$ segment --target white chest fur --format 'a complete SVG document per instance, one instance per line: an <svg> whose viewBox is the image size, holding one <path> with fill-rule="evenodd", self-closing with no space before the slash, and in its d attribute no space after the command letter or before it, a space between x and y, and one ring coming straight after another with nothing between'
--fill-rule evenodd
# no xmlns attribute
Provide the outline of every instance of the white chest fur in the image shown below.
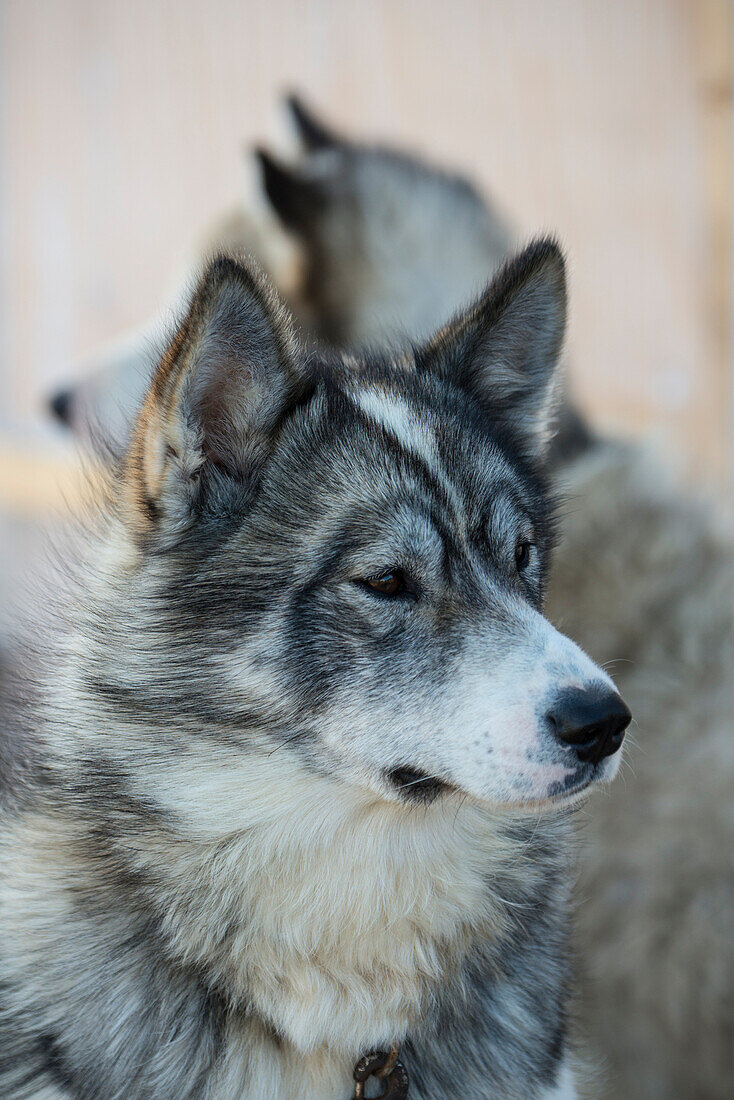
<svg viewBox="0 0 734 1100"><path fill-rule="evenodd" d="M154 870L161 893L164 932L178 957L201 966L303 1055L328 1048L353 1061L366 1049L399 1040L420 1015L428 995L458 966L474 936L499 936L504 926L504 909L491 890L492 871L518 859L518 853L488 809L449 798L429 807L408 807L368 799L315 777L300 777L277 800L270 785L266 799L256 800L251 789L242 807L246 827L220 841L184 839L153 851L149 842L134 855L143 870ZM190 781L176 816L188 815L202 833L201 801ZM156 790L166 792L166 783L161 775Z"/></svg>

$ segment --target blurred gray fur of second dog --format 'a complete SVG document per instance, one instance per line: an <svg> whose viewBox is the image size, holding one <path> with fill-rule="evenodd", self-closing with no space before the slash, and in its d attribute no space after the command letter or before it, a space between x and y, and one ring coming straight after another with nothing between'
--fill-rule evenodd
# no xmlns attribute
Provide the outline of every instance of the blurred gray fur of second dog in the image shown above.
<svg viewBox="0 0 734 1100"><path fill-rule="evenodd" d="M567 401L556 456L557 481L567 501L549 599L549 616L596 660L608 663L636 718L623 775L610 792L593 795L587 810L579 889L579 1026L606 1065L606 1095L619 1099L730 1097L734 1070L734 740L730 729L734 707L734 543L708 507L682 494L664 468L640 446L597 439ZM340 139L295 101L290 102L303 153L293 165L260 153L265 190L296 246L287 295L303 322L322 338L346 347L419 338L449 317L487 281L512 244L509 228L469 183L402 154ZM67 394L71 426L78 430L100 418L103 434L110 431L109 409L122 410L114 429L120 429L145 381L146 341L136 341L131 361L114 361ZM204 249L247 247L281 284L285 249L278 232L264 233L241 215L210 235Z"/></svg>

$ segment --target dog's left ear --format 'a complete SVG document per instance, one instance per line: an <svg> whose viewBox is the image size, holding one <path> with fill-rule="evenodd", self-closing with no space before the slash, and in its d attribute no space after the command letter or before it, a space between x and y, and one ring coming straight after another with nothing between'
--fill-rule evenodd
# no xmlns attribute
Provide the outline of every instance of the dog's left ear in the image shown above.
<svg viewBox="0 0 734 1100"><path fill-rule="evenodd" d="M197 517L214 512L224 513L245 501L266 456L272 432L288 405L298 397L304 386L289 318L265 279L234 259L220 258L210 264L193 295L189 310L158 367L138 418L127 459L127 495L138 531L162 545L170 544Z"/></svg>
<svg viewBox="0 0 734 1100"><path fill-rule="evenodd" d="M321 122L296 94L290 94L286 99L286 104L298 138L304 151L309 153L325 149L332 149L341 144L337 135Z"/></svg>
<svg viewBox="0 0 734 1100"><path fill-rule="evenodd" d="M566 313L565 262L560 248L552 239L538 239L505 264L476 304L450 322L426 347L416 353L419 368L437 373L473 394L499 428L509 433L525 457L536 460L544 458L553 432L553 421L560 394L558 362L564 337Z"/></svg>

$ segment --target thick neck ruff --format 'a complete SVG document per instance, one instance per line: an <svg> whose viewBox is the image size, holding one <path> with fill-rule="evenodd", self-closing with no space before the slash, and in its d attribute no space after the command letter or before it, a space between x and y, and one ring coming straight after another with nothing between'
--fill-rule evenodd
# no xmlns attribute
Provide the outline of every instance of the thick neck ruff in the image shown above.
<svg viewBox="0 0 734 1100"><path fill-rule="evenodd" d="M266 755L248 757L241 767L218 768L215 751L197 770L186 759L161 764L158 775L146 778L164 804L176 793L175 832L138 828L115 839L116 849L142 884L153 883L147 903L157 911L160 931L172 957L204 974L206 983L225 992L228 1001L258 1015L276 1033L304 1054L327 1048L354 1059L366 1051L399 1042L423 1016L443 983L455 976L474 941L498 941L509 931L515 915L503 896L504 884L515 872L526 883L543 872L525 859L509 817L452 796L425 807L389 803ZM216 807L225 805L227 821L242 815L242 828L216 840Z"/></svg>

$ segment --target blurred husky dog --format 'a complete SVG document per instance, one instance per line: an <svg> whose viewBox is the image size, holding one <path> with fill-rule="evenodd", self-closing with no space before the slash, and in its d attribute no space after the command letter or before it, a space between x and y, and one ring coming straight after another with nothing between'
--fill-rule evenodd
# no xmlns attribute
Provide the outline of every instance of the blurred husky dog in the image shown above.
<svg viewBox="0 0 734 1100"><path fill-rule="evenodd" d="M666 473L641 447L597 440L566 400L552 455L556 483L570 499L549 589L549 613L600 662L611 662L639 723L638 745L630 747L631 771L609 796L593 798L585 825L579 938L584 978L579 1020L608 1064L610 1094L618 1098L729 1098L734 1077L734 743L731 730L734 710L734 551L729 533L720 531L709 509L682 496ZM350 347L404 334L413 338L454 311L496 266L511 238L501 221L468 184L404 155L343 141L293 102L293 114L302 131L304 157L291 167L262 154L264 185L277 211L305 249L304 286L325 336Z"/></svg>
<svg viewBox="0 0 734 1100"><path fill-rule="evenodd" d="M379 358L305 352L283 307L259 274L229 258L212 262L155 373L122 461L111 470L107 495L37 717L32 760L9 792L0 826L0 1095L6 1098L345 1098L353 1093L352 1067L362 1052L400 1042L417 1098L572 1097L574 1090L565 1037L571 810L591 786L614 776L629 713L607 676L540 614L554 526L544 471L565 315L564 265L557 246L543 239L509 262L475 303L429 340Z"/></svg>

